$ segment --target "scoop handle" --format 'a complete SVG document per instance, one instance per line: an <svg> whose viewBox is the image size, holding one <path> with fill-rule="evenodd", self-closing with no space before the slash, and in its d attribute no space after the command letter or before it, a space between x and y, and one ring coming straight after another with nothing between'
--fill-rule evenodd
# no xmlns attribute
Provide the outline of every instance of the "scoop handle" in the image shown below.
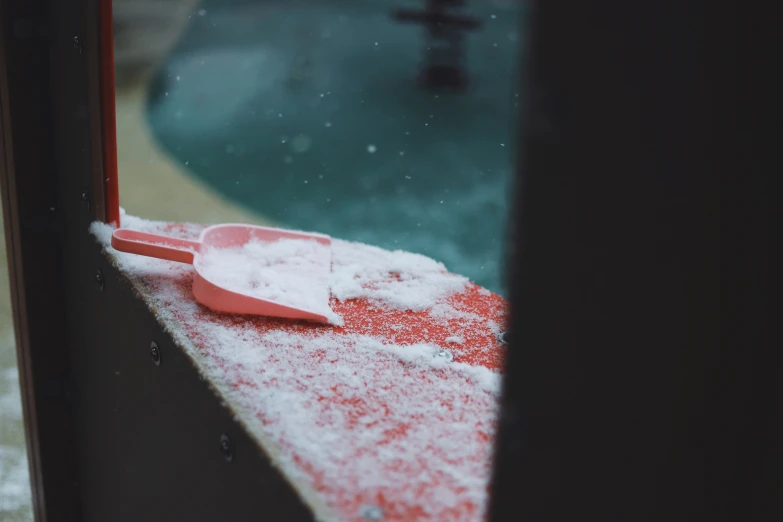
<svg viewBox="0 0 783 522"><path fill-rule="evenodd" d="M194 260L195 253L199 252L201 244L199 242L142 232L129 229L118 229L113 232L111 244L113 248L120 251L130 253L173 261L192 264Z"/></svg>

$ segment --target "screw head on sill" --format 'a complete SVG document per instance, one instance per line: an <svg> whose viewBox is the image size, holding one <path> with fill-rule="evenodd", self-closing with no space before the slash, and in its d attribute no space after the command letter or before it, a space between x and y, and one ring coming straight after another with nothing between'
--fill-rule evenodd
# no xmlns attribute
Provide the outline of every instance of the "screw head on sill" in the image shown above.
<svg viewBox="0 0 783 522"><path fill-rule="evenodd" d="M153 362L156 366L160 366L162 358L161 352L156 342L152 340L150 347L150 356Z"/></svg>
<svg viewBox="0 0 783 522"><path fill-rule="evenodd" d="M360 514L365 520L372 521L379 521L384 518L384 514L383 510L379 507L374 505L365 505L360 509Z"/></svg>
<svg viewBox="0 0 783 522"><path fill-rule="evenodd" d="M231 462L234 456L233 453L233 445L230 439L227 434L222 434L220 438L220 450L224 457L227 462Z"/></svg>

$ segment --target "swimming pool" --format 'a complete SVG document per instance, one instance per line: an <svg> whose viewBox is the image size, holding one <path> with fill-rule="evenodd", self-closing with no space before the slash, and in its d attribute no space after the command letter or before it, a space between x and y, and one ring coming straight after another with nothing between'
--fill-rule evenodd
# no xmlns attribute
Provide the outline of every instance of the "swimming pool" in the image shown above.
<svg viewBox="0 0 783 522"><path fill-rule="evenodd" d="M425 2L374 0L360 2L307 0L295 2L207 0L193 17L182 39L155 76L148 104L148 119L156 139L187 171L232 200L284 226L310 230L385 247L422 253L443 262L449 268L500 294L504 293L503 268L508 193L514 158L514 129L516 125L520 7L506 0L469 4L457 11L475 17L482 25L465 36L462 64L471 81L463 93L424 89L415 82L431 43L420 25L399 23L390 16L397 7L422 8Z"/></svg>

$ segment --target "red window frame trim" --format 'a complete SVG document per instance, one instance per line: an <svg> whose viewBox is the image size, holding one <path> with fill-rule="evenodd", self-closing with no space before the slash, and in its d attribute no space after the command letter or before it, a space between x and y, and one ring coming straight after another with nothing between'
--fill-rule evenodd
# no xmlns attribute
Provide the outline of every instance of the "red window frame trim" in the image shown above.
<svg viewBox="0 0 783 522"><path fill-rule="evenodd" d="M103 195L105 207L105 222L120 226L120 215L118 169L116 126L115 91L115 77L113 43L113 19L112 0L99 0L99 67L101 110L102 145L104 188Z"/></svg>

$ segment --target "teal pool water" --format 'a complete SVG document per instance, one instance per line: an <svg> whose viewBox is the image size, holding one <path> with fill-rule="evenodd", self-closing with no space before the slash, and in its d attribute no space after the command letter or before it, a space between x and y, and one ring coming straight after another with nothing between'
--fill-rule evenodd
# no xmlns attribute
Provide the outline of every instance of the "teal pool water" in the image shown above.
<svg viewBox="0 0 783 522"><path fill-rule="evenodd" d="M149 121L158 142L193 174L221 194L286 226L323 232L337 237L426 254L493 291L504 293L503 273L508 195L514 154L520 10L507 0L470 4L460 11L479 17L484 26L466 37L465 68L472 78L469 90L462 94L440 94L419 88L415 81L427 46L422 27L397 23L389 15L397 7L421 7L425 2L366 0L232 2L207 0L193 17L184 37L155 77L149 101Z"/></svg>

